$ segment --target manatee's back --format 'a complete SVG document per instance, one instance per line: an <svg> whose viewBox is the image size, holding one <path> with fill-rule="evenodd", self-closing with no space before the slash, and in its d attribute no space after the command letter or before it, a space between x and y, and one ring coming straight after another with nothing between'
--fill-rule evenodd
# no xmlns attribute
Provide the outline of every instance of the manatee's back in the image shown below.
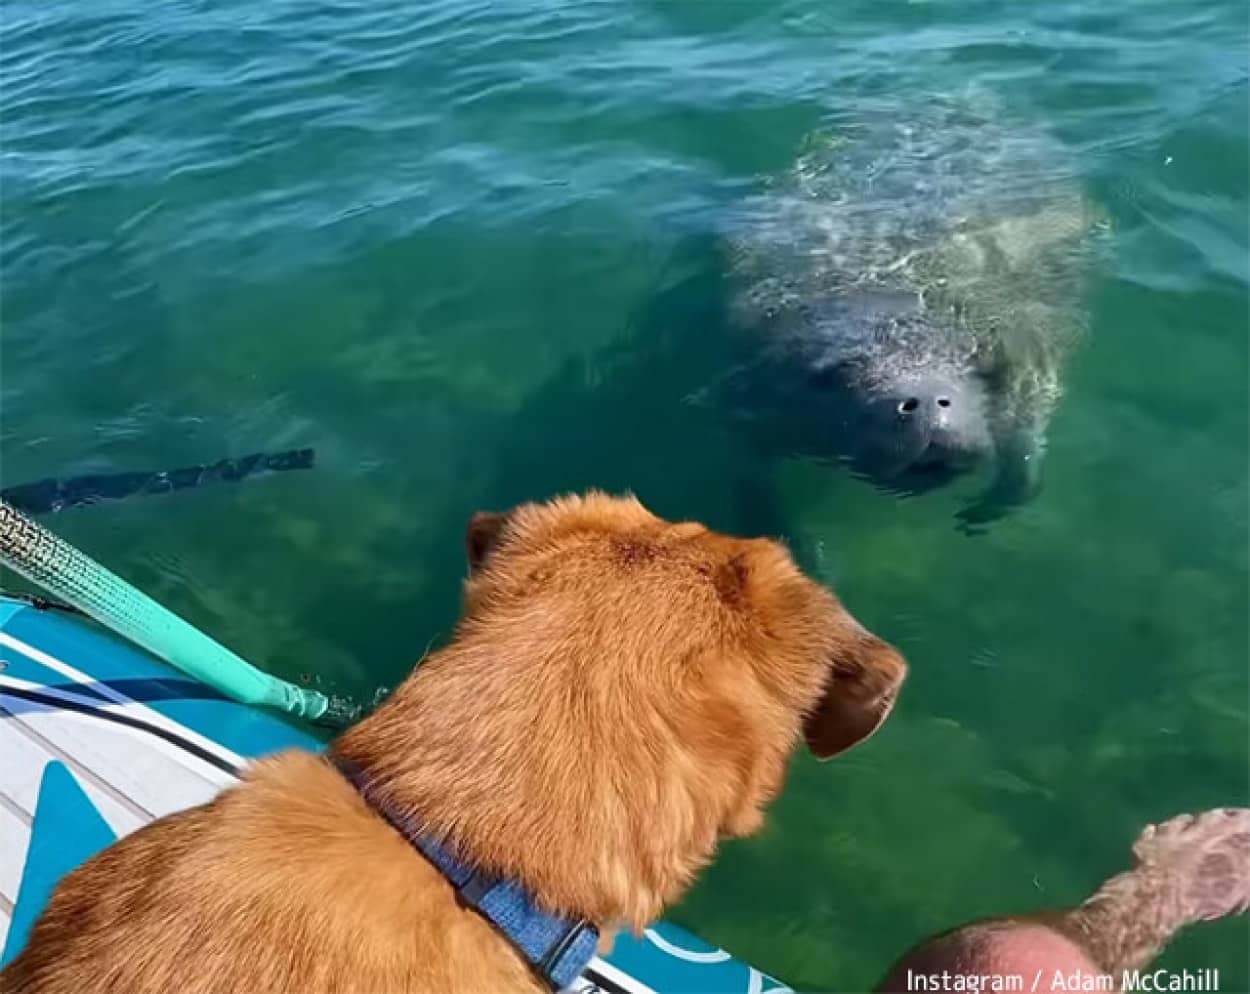
<svg viewBox="0 0 1250 994"><path fill-rule="evenodd" d="M1009 337L1021 322L1010 317L1034 309L1050 337L1074 334L1086 236L1098 222L1075 177L1075 163L1056 139L1038 128L1012 122L1000 104L983 91L971 89L957 95L931 98L912 106L895 97L866 101L842 127L812 135L794 167L745 205L733 223L732 252L739 289L734 312L747 325L769 324L820 296L866 286L884 286L923 294L927 306L945 308L978 329L1001 324L998 333Z"/></svg>

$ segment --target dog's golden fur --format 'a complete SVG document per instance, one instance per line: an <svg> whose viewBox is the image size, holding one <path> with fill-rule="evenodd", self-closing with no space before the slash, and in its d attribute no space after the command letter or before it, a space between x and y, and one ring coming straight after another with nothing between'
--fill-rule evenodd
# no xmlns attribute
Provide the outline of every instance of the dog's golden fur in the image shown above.
<svg viewBox="0 0 1250 994"><path fill-rule="evenodd" d="M470 567L463 617L453 643L429 657L380 709L332 743L332 751L363 768L376 791L482 867L522 882L551 910L611 927L641 928L678 897L712 856L719 836L753 833L781 783L788 757L803 734L818 756L841 751L872 732L884 720L906 670L897 652L856 624L828 591L804 577L780 544L720 536L697 524L662 522L636 501L593 494L474 517L468 535ZM14 992L362 991L496 992L544 989L509 942L458 900L443 876L371 809L326 759L292 750L255 763L240 784L203 806L164 818L134 833L68 875L55 892L23 953L0 975L0 991Z"/></svg>

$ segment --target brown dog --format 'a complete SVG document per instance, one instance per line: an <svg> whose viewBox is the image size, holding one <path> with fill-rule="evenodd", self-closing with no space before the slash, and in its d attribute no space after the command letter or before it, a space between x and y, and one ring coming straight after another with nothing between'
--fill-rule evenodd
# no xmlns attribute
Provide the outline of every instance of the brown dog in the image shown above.
<svg viewBox="0 0 1250 994"><path fill-rule="evenodd" d="M665 523L634 500L593 495L475 516L468 529L469 568L463 617L454 642L427 659L381 708L331 744L332 754L366 775L373 792L478 866L523 885L544 907L600 926L642 928L680 896L713 854L719 836L754 833L800 735L824 759L867 737L886 719L906 671L899 654L860 626L827 590L803 576L780 544L718 535L695 523ZM161 819L127 837L68 875L56 890L22 954L0 975L0 990L7 992L461 992L541 991L545 988L515 946L461 901L445 877L322 756L294 750L257 762L241 783L205 805Z"/></svg>

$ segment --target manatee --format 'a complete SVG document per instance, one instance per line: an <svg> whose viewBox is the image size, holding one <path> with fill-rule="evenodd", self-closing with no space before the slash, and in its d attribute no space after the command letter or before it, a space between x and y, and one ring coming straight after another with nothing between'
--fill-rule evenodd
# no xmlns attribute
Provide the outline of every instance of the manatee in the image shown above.
<svg viewBox="0 0 1250 994"><path fill-rule="evenodd" d="M812 138L792 169L751 200L735 219L729 241L732 320L746 353L730 374L698 395L756 427L757 437L790 453L845 463L857 474L896 493L922 493L980 467L989 467L986 491L960 515L971 521L988 520L1037 493L1048 424L1061 394L1061 370L1088 323L1082 302L1089 250L1104 222L1075 180L1059 143L1035 128L1010 126L992 101L968 96L930 101L903 121L879 118Z"/></svg>

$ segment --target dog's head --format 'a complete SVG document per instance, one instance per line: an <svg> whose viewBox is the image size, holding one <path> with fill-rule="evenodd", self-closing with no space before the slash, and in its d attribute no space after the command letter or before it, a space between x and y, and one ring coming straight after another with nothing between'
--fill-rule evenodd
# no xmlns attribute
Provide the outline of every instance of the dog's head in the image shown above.
<svg viewBox="0 0 1250 994"><path fill-rule="evenodd" d="M473 516L467 535L469 566L462 620L454 642L424 663L381 710L344 738L346 753L394 788L420 817L491 870L523 879L551 905L599 922L618 921L641 927L684 891L723 835L745 835L760 827L765 806L780 788L788 758L801 739L823 760L871 736L888 715L907 669L899 654L856 622L831 593L802 574L782 544L723 536L695 523L669 523L634 501L593 494Z"/></svg>
<svg viewBox="0 0 1250 994"><path fill-rule="evenodd" d="M828 759L868 738L887 718L906 674L906 664L895 649L862 627L827 589L802 575L784 546L772 540L731 538L694 523L671 523L658 518L633 499L592 495L526 505L507 513L478 512L467 528L466 626L488 626L524 613L530 636L560 643L609 636L600 664L627 670L626 680L639 677L706 695L728 691L737 703L779 707L776 715L741 716L746 724L759 725L755 718L787 716L775 726L786 747L800 719L805 743L820 760Z"/></svg>

